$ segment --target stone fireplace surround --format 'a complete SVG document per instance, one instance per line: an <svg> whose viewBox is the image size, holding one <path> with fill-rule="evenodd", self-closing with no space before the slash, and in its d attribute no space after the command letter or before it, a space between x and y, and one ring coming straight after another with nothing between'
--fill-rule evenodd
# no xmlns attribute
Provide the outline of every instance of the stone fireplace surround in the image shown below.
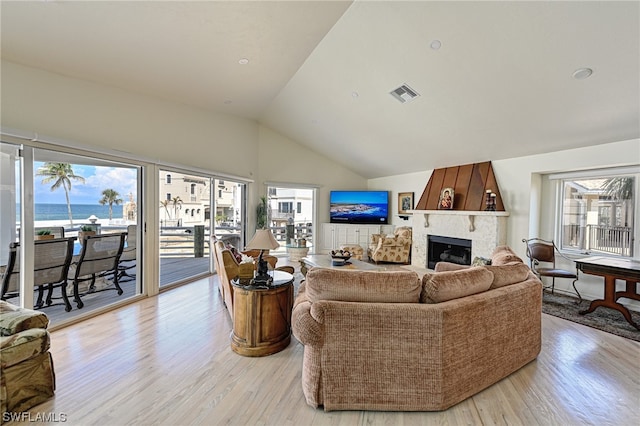
<svg viewBox="0 0 640 426"><path fill-rule="evenodd" d="M413 210L412 248L411 263L415 267L427 268L428 248L428 235L435 235L454 238L468 239L472 241L471 253L472 259L476 257L490 257L496 246L506 245L506 237L508 212L500 211L467 211L445 210Z"/></svg>

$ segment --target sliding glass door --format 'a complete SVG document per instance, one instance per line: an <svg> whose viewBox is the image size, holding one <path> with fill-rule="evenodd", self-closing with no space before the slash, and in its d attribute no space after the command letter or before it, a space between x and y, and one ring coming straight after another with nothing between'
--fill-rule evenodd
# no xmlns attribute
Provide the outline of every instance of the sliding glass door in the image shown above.
<svg viewBox="0 0 640 426"><path fill-rule="evenodd" d="M81 155L41 148L1 143L2 181L0 216L0 267L7 268L11 263L12 248L16 251L12 269L23 267L22 273L27 278L19 290L4 288L2 298L12 303L40 309L48 315L52 325L68 322L75 318L120 302L142 293L142 223L140 207L137 202L141 189L142 167L90 155ZM78 290L82 303L76 303L72 295L76 269L89 255L83 256L82 234L90 230L94 234L125 234L124 248L127 252L127 262L95 274L94 279L78 282ZM64 238L73 239L70 248L72 254L68 264L66 292L62 275L53 282L48 282L42 276L51 274L55 259L65 260L65 253L52 248L58 244L42 242L50 239L56 241ZM69 296L70 304L64 300L63 290ZM123 294L118 294L116 282L120 284ZM33 286L45 280L46 284Z"/></svg>
<svg viewBox="0 0 640 426"><path fill-rule="evenodd" d="M287 253L287 246L299 247L305 245L313 251L314 235L314 221L316 188L282 184L272 184L267 187L269 216L268 225L272 230L274 235L280 244L279 248L270 252L270 254L283 255Z"/></svg>
<svg viewBox="0 0 640 426"><path fill-rule="evenodd" d="M211 234L238 247L242 245L244 224L245 187L244 183L204 175L200 173L193 173L165 168L159 171L159 240L160 288L191 281L214 272L211 249Z"/></svg>

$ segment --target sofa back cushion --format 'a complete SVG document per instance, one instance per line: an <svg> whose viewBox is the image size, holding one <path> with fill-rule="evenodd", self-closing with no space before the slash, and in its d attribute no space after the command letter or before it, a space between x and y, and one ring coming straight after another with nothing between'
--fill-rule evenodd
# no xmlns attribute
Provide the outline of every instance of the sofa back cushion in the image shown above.
<svg viewBox="0 0 640 426"><path fill-rule="evenodd" d="M460 298L485 291L489 289L493 281L493 273L489 271L486 267L479 266L460 270L432 273L428 273L423 276L422 283L422 289L420 300L423 303L439 303L454 299Z"/></svg>
<svg viewBox="0 0 640 426"><path fill-rule="evenodd" d="M495 265L498 266L508 264L515 262L523 263L522 259L518 256L516 254L509 246L503 245L495 248L491 259L491 265Z"/></svg>
<svg viewBox="0 0 640 426"><path fill-rule="evenodd" d="M513 262L510 264L497 266L491 265L483 266L488 270L492 272L494 277L490 288L497 288L524 281L528 278L530 269L526 264L519 262Z"/></svg>
<svg viewBox="0 0 640 426"><path fill-rule="evenodd" d="M420 277L414 271L374 271L340 270L314 267L307 272L305 284L308 299L311 303L322 300L354 302L385 303L418 303L421 290Z"/></svg>

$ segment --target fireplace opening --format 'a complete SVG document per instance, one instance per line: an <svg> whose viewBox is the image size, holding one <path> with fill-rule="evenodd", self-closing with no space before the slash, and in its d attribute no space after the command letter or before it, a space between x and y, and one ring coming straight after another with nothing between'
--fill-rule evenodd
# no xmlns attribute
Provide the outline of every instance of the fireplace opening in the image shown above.
<svg viewBox="0 0 640 426"><path fill-rule="evenodd" d="M471 265L471 253L472 241L467 239L454 238L442 236L428 235L427 267L434 270L436 262L445 261L462 265Z"/></svg>

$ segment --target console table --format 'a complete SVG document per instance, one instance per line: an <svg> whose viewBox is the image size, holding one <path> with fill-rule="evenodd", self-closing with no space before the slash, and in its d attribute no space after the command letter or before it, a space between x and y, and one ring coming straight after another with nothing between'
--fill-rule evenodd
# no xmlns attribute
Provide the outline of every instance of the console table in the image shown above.
<svg viewBox="0 0 640 426"><path fill-rule="evenodd" d="M628 259L621 259L599 256L575 259L575 261L578 269L587 274L600 276L604 277L604 299L601 299L592 301L588 309L578 312L582 315L592 312L597 308L601 306L617 310L621 312L627 321L637 329L640 330L640 326L634 322L628 309L623 305L616 301L620 298L628 298L636 300L640 300L640 296L637 292L637 283L640 282L640 262ZM626 284L625 291L620 291L616 292L616 279L625 280Z"/></svg>
<svg viewBox="0 0 640 426"><path fill-rule="evenodd" d="M268 286L251 286L247 280L234 279L230 282L234 286L233 329L231 337L231 349L240 355L256 357L269 355L281 351L289 345L291 336L291 315L293 304L294 291L293 284L293 275L285 272L276 270L271 272L274 279L272 284Z"/></svg>

